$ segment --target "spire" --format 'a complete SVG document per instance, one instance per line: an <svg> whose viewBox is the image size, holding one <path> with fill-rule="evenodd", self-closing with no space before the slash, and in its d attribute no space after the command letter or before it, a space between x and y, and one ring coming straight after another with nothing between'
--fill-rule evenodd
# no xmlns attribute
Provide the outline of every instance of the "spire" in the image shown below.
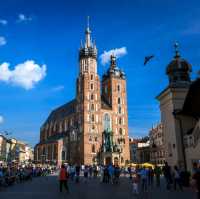
<svg viewBox="0 0 200 199"><path fill-rule="evenodd" d="M110 66L112 70L113 69L116 67L116 56L113 54L112 53L110 57L111 61L111 62Z"/></svg>
<svg viewBox="0 0 200 199"><path fill-rule="evenodd" d="M97 50L95 42L92 41L91 36L91 32L89 24L89 15L87 18L87 24L85 32L85 43L83 44L81 43L79 51L79 59L83 58L84 57L92 57L96 59L97 57Z"/></svg>
<svg viewBox="0 0 200 199"><path fill-rule="evenodd" d="M179 48L179 43L177 42L175 42L174 46L175 50L175 54L174 58L179 58L180 57Z"/></svg>
<svg viewBox="0 0 200 199"><path fill-rule="evenodd" d="M85 33L85 46L86 48L91 47L91 37L90 36L91 32L89 26L89 15L87 18L87 27Z"/></svg>

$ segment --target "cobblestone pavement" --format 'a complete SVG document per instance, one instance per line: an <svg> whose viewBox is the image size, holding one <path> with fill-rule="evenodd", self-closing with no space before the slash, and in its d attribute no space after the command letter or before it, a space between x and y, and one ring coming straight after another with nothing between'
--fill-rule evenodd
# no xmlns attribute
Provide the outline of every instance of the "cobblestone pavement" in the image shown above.
<svg viewBox="0 0 200 199"><path fill-rule="evenodd" d="M98 179L91 179L85 184L82 179L78 185L73 182L69 182L70 193L68 194L65 192L59 194L58 185L58 179L56 175L51 175L53 176L35 178L33 181L26 182L21 184L17 184L13 186L6 188L0 190L0 199L60 199L64 198L77 199L129 199L134 198L143 199L196 199L193 193L189 190L184 190L183 192L177 191L166 191L163 184L161 189L154 188L150 189L147 193L142 193L137 197L131 194L131 186L130 182L128 178L122 177L119 185L105 184L100 183Z"/></svg>

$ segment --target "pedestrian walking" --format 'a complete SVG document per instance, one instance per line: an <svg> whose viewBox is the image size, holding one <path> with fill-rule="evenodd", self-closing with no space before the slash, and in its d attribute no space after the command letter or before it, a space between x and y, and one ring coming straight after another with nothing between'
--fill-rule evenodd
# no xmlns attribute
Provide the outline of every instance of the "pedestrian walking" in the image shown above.
<svg viewBox="0 0 200 199"><path fill-rule="evenodd" d="M174 189L175 191L177 187L178 184L180 190L182 191L182 185L180 177L180 172L177 166L174 166L173 175Z"/></svg>
<svg viewBox="0 0 200 199"><path fill-rule="evenodd" d="M135 173L137 172L133 173L132 180L132 192L133 194L137 194L138 196L139 192L139 177L137 173Z"/></svg>
<svg viewBox="0 0 200 199"><path fill-rule="evenodd" d="M117 164L114 168L114 176L113 183L115 184L119 184L120 170L120 168Z"/></svg>
<svg viewBox="0 0 200 199"><path fill-rule="evenodd" d="M143 168L140 172L139 175L140 173L142 184L142 190L143 192L147 192L147 182L148 172L144 166Z"/></svg>
<svg viewBox="0 0 200 199"><path fill-rule="evenodd" d="M114 169L114 168L112 164L110 164L108 168L109 176L109 180L111 183L112 185L113 183Z"/></svg>
<svg viewBox="0 0 200 199"><path fill-rule="evenodd" d="M103 172L104 170L103 177L103 182L105 183L109 183L109 175L108 166L105 166Z"/></svg>
<svg viewBox="0 0 200 199"><path fill-rule="evenodd" d="M148 184L149 186L153 186L154 180L154 171L151 166L150 168L149 166L148 173Z"/></svg>
<svg viewBox="0 0 200 199"><path fill-rule="evenodd" d="M88 166L86 165L83 172L84 172L84 182L87 183L88 179L88 175L89 169L88 171Z"/></svg>
<svg viewBox="0 0 200 199"><path fill-rule="evenodd" d="M91 179L93 175L93 168L90 164L89 169L89 178Z"/></svg>
<svg viewBox="0 0 200 199"><path fill-rule="evenodd" d="M62 192L62 191L63 185L68 193L69 193L69 190L67 182L68 176L68 174L64 165L62 165L60 170L59 177L59 182L60 192Z"/></svg>
<svg viewBox="0 0 200 199"><path fill-rule="evenodd" d="M198 167L197 163L195 163L193 164L193 168L192 183L191 181L192 186L197 194L197 199L200 199L200 167Z"/></svg>
<svg viewBox="0 0 200 199"><path fill-rule="evenodd" d="M76 175L76 183L79 183L80 172L81 168L80 165L76 165L75 169Z"/></svg>
<svg viewBox="0 0 200 199"><path fill-rule="evenodd" d="M171 169L167 162L165 162L165 166L163 168L163 172L166 182L166 188L168 191L171 187L172 181Z"/></svg>
<svg viewBox="0 0 200 199"><path fill-rule="evenodd" d="M154 172L156 180L156 186L159 187L160 187L160 178L161 172L161 168L156 165L155 164Z"/></svg>

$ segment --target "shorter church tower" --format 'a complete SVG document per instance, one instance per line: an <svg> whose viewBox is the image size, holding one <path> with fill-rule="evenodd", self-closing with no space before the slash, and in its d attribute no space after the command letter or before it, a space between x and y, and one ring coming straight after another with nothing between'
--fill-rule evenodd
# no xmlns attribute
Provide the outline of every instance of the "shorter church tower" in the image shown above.
<svg viewBox="0 0 200 199"><path fill-rule="evenodd" d="M168 75L169 80L169 84L165 90L160 93L157 97L160 103L161 117L161 122L163 125L164 141L166 153L166 161L172 166L176 165L183 166L185 161L184 158L183 141L183 137L181 127L179 122L175 116L175 112L176 112L182 109L189 87L191 83L190 75L191 71L191 66L186 60L182 59L178 50L178 45L176 42L175 47L175 55L172 61L168 65L166 70L166 74Z"/></svg>
<svg viewBox="0 0 200 199"><path fill-rule="evenodd" d="M122 70L117 67L116 58L113 54L111 57L110 67L107 72L103 77L102 82L102 101L110 106L112 111L112 140L114 148L120 149L120 158L119 163L123 165L126 161L130 159L129 145L128 132L128 122L127 103L127 99L126 92L127 94L126 85L126 78L125 74Z"/></svg>

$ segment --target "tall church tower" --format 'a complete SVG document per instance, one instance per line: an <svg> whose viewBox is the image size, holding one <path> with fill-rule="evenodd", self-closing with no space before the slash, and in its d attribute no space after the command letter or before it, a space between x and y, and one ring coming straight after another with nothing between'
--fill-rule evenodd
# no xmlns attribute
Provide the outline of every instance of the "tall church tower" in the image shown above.
<svg viewBox="0 0 200 199"><path fill-rule="evenodd" d="M91 35L91 31L89 25L89 20L87 26L85 33L85 41L84 46L81 42L79 53L79 75L77 79L77 93L76 97L77 101L77 109L79 117L80 135L80 141L81 139L80 148L82 156L80 161L84 164L90 164L95 161L97 151L99 151L101 141L100 128L100 112L101 108L100 85L100 81L99 77L97 73L97 50L96 46L94 42L92 42Z"/></svg>
<svg viewBox="0 0 200 199"><path fill-rule="evenodd" d="M118 160L120 164L124 164L128 161L130 160L129 144L128 131L128 123L127 102L126 77L124 72L120 69L117 66L116 61L116 57L112 54L111 57L110 67L107 72L108 73L103 76L102 83L102 100L104 101L111 106L112 112L112 126L113 140L113 144L120 149L120 159Z"/></svg>
<svg viewBox="0 0 200 199"><path fill-rule="evenodd" d="M157 98L160 102L161 117L161 121L163 125L164 140L166 153L166 161L172 166L177 165L184 166L185 162L184 152L183 147L183 138L181 126L179 120L175 116L176 112L182 109L189 87L191 83L190 75L191 71L191 66L186 60L182 59L179 53L178 49L178 45L176 42L175 47L175 55L172 61L168 65L166 71L166 75L167 73L169 79L169 83L168 87L157 96Z"/></svg>

